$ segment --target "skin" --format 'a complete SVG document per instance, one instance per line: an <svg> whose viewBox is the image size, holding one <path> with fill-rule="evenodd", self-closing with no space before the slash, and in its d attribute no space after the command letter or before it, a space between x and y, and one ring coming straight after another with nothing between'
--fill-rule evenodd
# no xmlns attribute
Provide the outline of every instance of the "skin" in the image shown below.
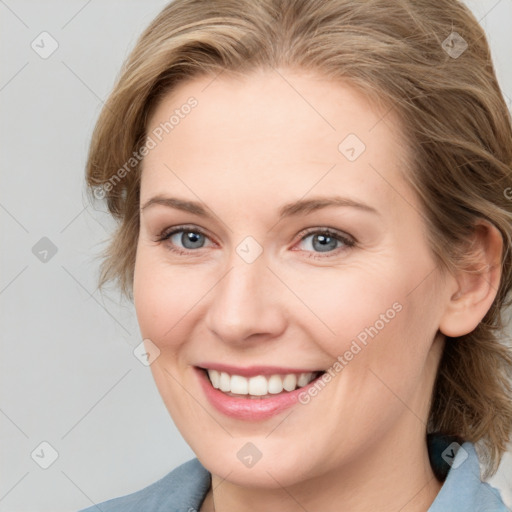
<svg viewBox="0 0 512 512"><path fill-rule="evenodd" d="M311 72L291 70L258 71L246 76L202 76L181 84L164 98L149 120L148 135L193 95L199 103L144 159L141 183L141 206L157 195L199 202L212 214L211 219L156 203L142 209L134 278L134 298L141 334L161 350L151 368L157 387L175 423L204 466L212 473L212 485L200 512L220 512L249 511L426 511L441 488L429 465L425 436L431 392L446 334L452 336L472 331L490 307L498 286L501 239L494 228L483 224L474 242L481 248L479 266L490 265L486 273L446 275L437 266L425 237L426 228L418 200L401 175L406 157L398 120L345 83L331 81ZM265 421L245 421L224 416L207 401L192 367L204 361L222 362L236 366L275 365L293 368L328 369L366 327L373 325L396 302L403 308L307 405L299 404ZM288 202L336 195L369 204L377 213L346 206L334 206L279 219L279 208ZM340 242L336 249L320 253L304 229L328 227L356 240L352 247ZM162 230L185 224L190 232L199 227L208 235L202 248L184 249L179 233L170 240L158 241ZM337 148L350 132L365 143L367 149L352 163ZM245 262L235 250L248 235L256 239L264 252L252 263ZM236 453L249 441L263 454L253 468L244 467Z"/></svg>

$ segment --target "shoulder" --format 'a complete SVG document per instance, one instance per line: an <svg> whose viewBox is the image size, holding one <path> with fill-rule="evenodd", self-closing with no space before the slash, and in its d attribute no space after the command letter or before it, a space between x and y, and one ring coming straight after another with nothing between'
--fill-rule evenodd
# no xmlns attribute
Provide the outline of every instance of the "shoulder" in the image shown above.
<svg viewBox="0 0 512 512"><path fill-rule="evenodd" d="M198 510L211 484L211 475L201 464L198 459L193 459L176 468L161 479L141 490L125 496L109 500L80 511L81 512L172 512L186 512Z"/></svg>
<svg viewBox="0 0 512 512"><path fill-rule="evenodd" d="M445 457L451 466L446 479L438 495L427 512L444 512L448 510L452 512L509 512L502 500L498 490L481 480L480 473L480 464L473 444L467 442L461 445L447 448Z"/></svg>

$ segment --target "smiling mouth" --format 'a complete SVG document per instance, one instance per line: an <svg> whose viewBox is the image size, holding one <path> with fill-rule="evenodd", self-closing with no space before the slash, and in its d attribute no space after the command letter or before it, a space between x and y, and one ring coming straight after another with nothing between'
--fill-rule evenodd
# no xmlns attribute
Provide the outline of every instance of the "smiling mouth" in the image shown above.
<svg viewBox="0 0 512 512"><path fill-rule="evenodd" d="M279 394L283 394L291 392L306 386L326 372L320 371L300 373L295 373L264 375L257 375L250 377L246 377L212 369L201 368L206 374L213 388L217 389L228 396L244 398L252 398L256 399L269 398Z"/></svg>

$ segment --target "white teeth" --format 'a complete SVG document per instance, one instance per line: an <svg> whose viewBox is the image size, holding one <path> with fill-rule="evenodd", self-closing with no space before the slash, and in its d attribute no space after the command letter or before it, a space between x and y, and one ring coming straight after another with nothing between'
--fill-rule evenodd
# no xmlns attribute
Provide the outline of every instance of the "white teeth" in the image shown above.
<svg viewBox="0 0 512 512"><path fill-rule="evenodd" d="M230 387L230 377L227 373L223 372L220 373L219 388L220 390L225 392L229 392L231 388Z"/></svg>
<svg viewBox="0 0 512 512"><path fill-rule="evenodd" d="M248 382L248 388L249 394L256 396L262 396L268 394L268 384L267 379L263 376L256 376L250 378Z"/></svg>
<svg viewBox="0 0 512 512"><path fill-rule="evenodd" d="M284 377L283 382L283 388L287 391L292 391L296 388L297 384L297 378L295 374L288 374Z"/></svg>
<svg viewBox="0 0 512 512"><path fill-rule="evenodd" d="M209 376L213 387L218 389L220 384L220 376L218 371L216 370L209 370Z"/></svg>
<svg viewBox="0 0 512 512"><path fill-rule="evenodd" d="M277 375L273 375L269 378L268 383L268 393L273 394L277 394L283 391L283 381L281 377Z"/></svg>
<svg viewBox="0 0 512 512"><path fill-rule="evenodd" d="M280 393L284 390L288 392L295 390L298 387L303 387L310 383L315 377L316 373L287 374L283 375L278 374L267 376L260 375L248 378L238 375L230 375L227 373L209 369L207 371L213 387L227 393L230 392L234 394L244 395L261 396Z"/></svg>
<svg viewBox="0 0 512 512"><path fill-rule="evenodd" d="M249 387L247 379L243 377L236 375L232 375L230 382L230 392L237 394L248 394Z"/></svg>
<svg viewBox="0 0 512 512"><path fill-rule="evenodd" d="M311 380L311 373L301 373L297 381L297 385L300 387L303 387L307 385Z"/></svg>

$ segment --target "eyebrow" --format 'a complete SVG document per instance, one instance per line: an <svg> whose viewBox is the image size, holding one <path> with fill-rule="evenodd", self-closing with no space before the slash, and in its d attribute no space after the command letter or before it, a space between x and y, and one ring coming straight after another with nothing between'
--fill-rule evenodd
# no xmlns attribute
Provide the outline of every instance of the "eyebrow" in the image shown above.
<svg viewBox="0 0 512 512"><path fill-rule="evenodd" d="M289 216L301 214L307 214L314 211L329 207L350 207L359 209L363 211L380 215L376 209L362 202L349 198L337 196L331 196L327 197L322 197L307 199L306 200L302 199L283 206L280 210L279 215L281 219Z"/></svg>
<svg viewBox="0 0 512 512"><path fill-rule="evenodd" d="M357 201L353 199L337 196L331 196L306 199L301 199L285 205L280 208L279 215L280 219L301 214L306 215L312 212L329 207L350 207L359 209L363 211L375 214L380 215L376 209L362 202ZM147 201L141 208L141 211L153 205L160 205L188 212L203 217L210 218L213 216L198 202L180 199L171 197L155 196Z"/></svg>
<svg viewBox="0 0 512 512"><path fill-rule="evenodd" d="M204 207L198 202L184 200L176 198L159 196L155 196L147 201L141 208L141 211L151 206L156 205L160 205L184 211L200 216L207 217L211 217Z"/></svg>

